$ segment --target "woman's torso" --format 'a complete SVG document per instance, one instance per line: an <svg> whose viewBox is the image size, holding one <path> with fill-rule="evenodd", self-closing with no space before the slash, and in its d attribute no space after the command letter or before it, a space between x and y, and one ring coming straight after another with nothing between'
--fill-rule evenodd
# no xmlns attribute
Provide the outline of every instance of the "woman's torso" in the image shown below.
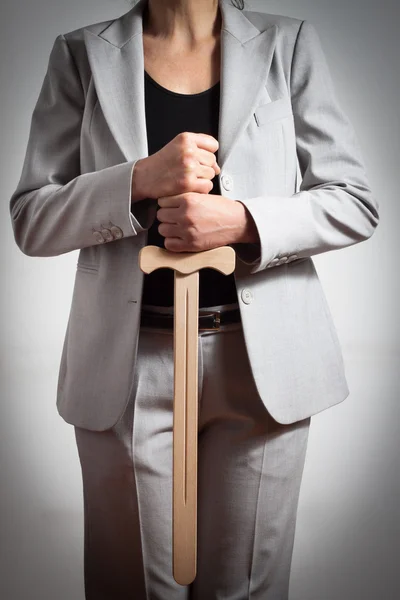
<svg viewBox="0 0 400 600"><path fill-rule="evenodd" d="M219 56L219 40L214 39L189 52L176 51L170 44L145 36L144 45L146 120L149 154L155 153L181 131L194 131L206 133L218 139L219 105L220 94L219 85L219 61L217 69L214 58ZM237 295L233 273L228 277L212 269L201 269L199 276L199 307L236 303ZM169 269L159 269L149 274L145 274L142 299L144 305L173 306L174 283L173 272ZM157 216L148 233L148 244L164 247L164 239L158 231L159 222ZM210 194L221 194L218 179L215 176ZM216 157L218 161L218 151Z"/></svg>

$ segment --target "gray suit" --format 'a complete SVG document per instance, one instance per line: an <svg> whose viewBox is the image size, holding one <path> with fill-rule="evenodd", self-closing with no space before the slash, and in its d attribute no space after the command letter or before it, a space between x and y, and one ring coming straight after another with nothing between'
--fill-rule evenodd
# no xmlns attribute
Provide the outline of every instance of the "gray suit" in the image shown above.
<svg viewBox="0 0 400 600"><path fill-rule="evenodd" d="M131 176L136 161L148 155L144 98L142 12L146 0L142 0L120 19L91 25L57 37L35 110L21 179L10 203L15 239L22 251L31 256L53 256L80 249L72 305L60 365L57 404L63 418L74 425L83 477L85 528L85 593L87 600L248 600L287 600L298 500L311 416L343 400L349 394L339 340L311 256L345 247L369 238L378 224L378 205L369 188L353 129L338 106L318 36L310 23L287 17L235 9L227 0L219 0L223 19L219 145L220 183L223 196L245 203L258 228L260 244L234 244L238 259L234 273L242 323L224 326L222 331L199 334L198 572L192 585L180 586L172 578L173 332L139 328L143 275L138 266L138 253L147 242L147 231L155 216L157 201L147 199L130 204ZM297 158L302 176L300 191L296 193Z"/></svg>
<svg viewBox="0 0 400 600"><path fill-rule="evenodd" d="M355 134L337 101L317 33L310 23L289 17L235 9L227 0L220 1L223 16L219 153L221 194L244 203L255 220L261 244L234 244L237 255L235 278L246 346L257 391L272 417L284 425L301 420L344 400L349 395L339 339L311 256L343 248L370 238L378 223L378 203L371 193ZM119 19L93 24L56 37L45 78L34 112L22 175L9 204L16 243L29 256L54 256L80 249L71 309L61 360L57 394L58 411L67 422L99 432L115 425L127 405L135 372L143 275L138 266L138 253L146 243L148 229L155 215L157 201L143 200L130 205L131 174L136 160L147 156L143 74L142 9L146 0L142 0ZM301 188L296 194L297 158L302 176Z"/></svg>

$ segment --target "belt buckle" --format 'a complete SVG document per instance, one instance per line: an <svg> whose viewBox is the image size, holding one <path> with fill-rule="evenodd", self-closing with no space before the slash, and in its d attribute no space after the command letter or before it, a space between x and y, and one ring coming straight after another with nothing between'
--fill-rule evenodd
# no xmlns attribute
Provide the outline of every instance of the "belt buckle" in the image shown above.
<svg viewBox="0 0 400 600"><path fill-rule="evenodd" d="M221 311L217 310L218 311L204 311L202 312L200 308L199 313L199 317L202 316L212 315L214 318L214 322L212 327L201 327L199 326L198 330L201 331L219 331L220 329L220 317Z"/></svg>

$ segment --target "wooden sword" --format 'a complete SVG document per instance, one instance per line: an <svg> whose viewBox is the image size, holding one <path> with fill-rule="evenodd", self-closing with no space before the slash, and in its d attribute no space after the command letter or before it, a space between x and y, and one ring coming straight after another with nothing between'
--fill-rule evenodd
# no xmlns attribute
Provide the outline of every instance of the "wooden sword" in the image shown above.
<svg viewBox="0 0 400 600"><path fill-rule="evenodd" d="M235 267L235 250L228 245L204 251L190 253L169 251L154 245L149 245L142 248L139 254L139 265L141 270L147 274L159 268L170 268L174 270L174 388L173 411L173 576L176 582L182 585L189 585L196 578L197 550L197 484L198 412L198 312L199 270L203 268L212 268L226 275L231 274Z"/></svg>

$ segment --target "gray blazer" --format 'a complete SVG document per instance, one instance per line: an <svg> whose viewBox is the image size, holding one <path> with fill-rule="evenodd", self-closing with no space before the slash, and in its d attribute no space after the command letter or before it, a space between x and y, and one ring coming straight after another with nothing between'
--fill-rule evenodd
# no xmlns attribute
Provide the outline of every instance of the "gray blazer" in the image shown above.
<svg viewBox="0 0 400 600"><path fill-rule="evenodd" d="M237 257L234 275L249 360L258 392L268 411L279 423L291 423L312 415L344 400L349 395L340 343L312 256L356 244L371 237L378 223L378 204L371 192L354 130L336 100L327 63L315 28L307 21L279 15L237 9L227 0L219 0L222 13L219 154L221 194L244 203L252 215L259 232L260 244L233 244ZM46 75L35 107L20 181L9 203L16 245L28 256L47 257L79 250L71 308L61 358L57 391L57 409L66 422L92 430L111 428L123 413L131 391L135 368L144 273L138 267L138 253L147 242L147 231L155 217L158 201L147 199L130 204L131 175L136 160L148 156L145 115L142 10L147 0L142 0L118 19L97 23L58 36L51 51ZM297 192L297 163L303 180Z"/></svg>

